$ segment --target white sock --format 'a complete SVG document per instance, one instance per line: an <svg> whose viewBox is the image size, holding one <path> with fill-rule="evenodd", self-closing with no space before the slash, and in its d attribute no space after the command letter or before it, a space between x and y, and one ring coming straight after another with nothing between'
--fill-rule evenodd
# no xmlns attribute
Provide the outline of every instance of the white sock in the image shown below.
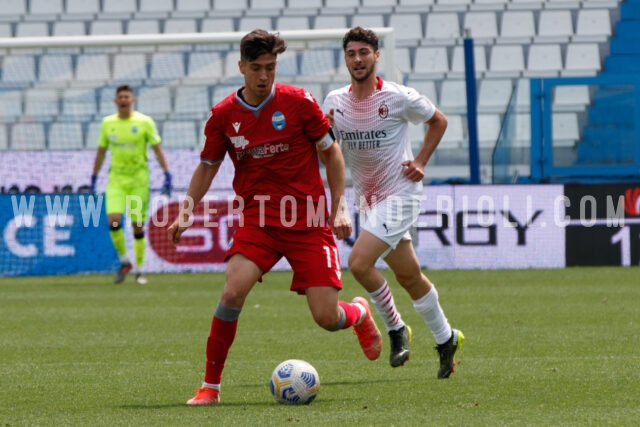
<svg viewBox="0 0 640 427"><path fill-rule="evenodd" d="M430 329L434 337L437 344L442 344L448 341L451 337L452 330L444 313L438 301L438 294L434 285L431 289L423 298L413 301L414 308L420 315Z"/></svg>
<svg viewBox="0 0 640 427"><path fill-rule="evenodd" d="M382 318L387 331L396 330L400 329L405 325L395 305L393 296L386 280L384 282L376 291L369 293L370 300Z"/></svg>
<svg viewBox="0 0 640 427"><path fill-rule="evenodd" d="M204 382L202 384L203 389L204 388L208 388L220 391L220 384L212 384Z"/></svg>

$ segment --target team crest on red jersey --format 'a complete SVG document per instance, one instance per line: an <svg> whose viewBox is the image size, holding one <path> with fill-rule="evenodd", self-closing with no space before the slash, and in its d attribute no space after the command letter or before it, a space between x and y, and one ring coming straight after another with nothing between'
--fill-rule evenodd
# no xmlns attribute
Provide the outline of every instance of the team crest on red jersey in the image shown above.
<svg viewBox="0 0 640 427"><path fill-rule="evenodd" d="M276 130L280 130L284 129L286 122L286 120L284 114L279 111L275 111L272 117L272 122L273 126Z"/></svg>
<svg viewBox="0 0 640 427"><path fill-rule="evenodd" d="M389 109L387 105L384 103L379 107L378 111L379 117L383 119L387 118L389 113Z"/></svg>

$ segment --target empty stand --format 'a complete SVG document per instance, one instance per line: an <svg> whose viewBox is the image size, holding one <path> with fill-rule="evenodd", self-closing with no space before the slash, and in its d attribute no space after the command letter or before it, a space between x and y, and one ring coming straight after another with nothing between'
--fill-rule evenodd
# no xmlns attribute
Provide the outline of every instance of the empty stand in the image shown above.
<svg viewBox="0 0 640 427"><path fill-rule="evenodd" d="M449 44L454 44L455 40L459 39L461 35L459 18L457 13L431 13L427 15L425 35L426 39L431 42L437 42Z"/></svg>
<svg viewBox="0 0 640 427"><path fill-rule="evenodd" d="M533 11L527 10L525 11L505 11L502 15L501 21L500 42L515 43L529 43L536 34Z"/></svg>
<svg viewBox="0 0 640 427"><path fill-rule="evenodd" d="M493 12L466 12L463 23L463 35L473 37L478 43L491 42L498 36L498 30L496 18L496 14ZM470 31L470 33L465 33L466 31Z"/></svg>
<svg viewBox="0 0 640 427"><path fill-rule="evenodd" d="M453 49L453 54L452 58L451 71L448 75L449 77L458 78L463 78L465 75L465 69L464 46L455 46ZM487 69L486 54L485 45L474 45L474 67L477 77L480 77Z"/></svg>
<svg viewBox="0 0 640 427"><path fill-rule="evenodd" d="M0 151L5 151L9 149L9 143L7 127L5 124L0 124Z"/></svg>
<svg viewBox="0 0 640 427"><path fill-rule="evenodd" d="M59 14L63 12L63 4L62 0L30 0L30 14L35 15L42 15Z"/></svg>
<svg viewBox="0 0 640 427"><path fill-rule="evenodd" d="M82 89L76 88L74 89L66 89L63 94L62 99L62 115L59 120L87 121L92 119L98 113L97 108L95 89L91 88Z"/></svg>
<svg viewBox="0 0 640 427"><path fill-rule="evenodd" d="M73 74L72 59L70 55L44 55L40 58L39 77L39 83L45 85L50 85L63 86L73 78Z"/></svg>
<svg viewBox="0 0 640 427"><path fill-rule="evenodd" d="M145 56L144 54L132 54L121 53L114 55L113 72L113 80L116 82L120 82L132 84L140 84L142 80L147 79L147 66Z"/></svg>
<svg viewBox="0 0 640 427"><path fill-rule="evenodd" d="M156 53L152 55L150 75L150 79L154 81L149 83L156 84L174 80L178 80L185 76L185 61L183 53Z"/></svg>
<svg viewBox="0 0 640 427"><path fill-rule="evenodd" d="M188 121L179 121L169 120L164 122L161 131L162 143L165 148L197 148L201 142L201 138L198 137L197 126L196 122L190 120Z"/></svg>
<svg viewBox="0 0 640 427"><path fill-rule="evenodd" d="M111 79L111 70L108 54L84 54L77 57L76 74L75 76L76 82L94 85L104 83Z"/></svg>
<svg viewBox="0 0 640 427"><path fill-rule="evenodd" d="M192 81L196 82L201 81L205 81L209 83L218 81L223 75L223 60L220 52L191 52L188 61L187 82Z"/></svg>
<svg viewBox="0 0 640 427"><path fill-rule="evenodd" d="M566 76L595 75L602 68L600 54L598 44L594 43L582 43L578 44L570 44L567 46L565 66L565 70L562 74Z"/></svg>
<svg viewBox="0 0 640 427"><path fill-rule="evenodd" d="M136 12L136 6L137 2L135 2L128 0L102 0L102 11L108 13L131 13Z"/></svg>
<svg viewBox="0 0 640 427"><path fill-rule="evenodd" d="M172 111L171 101L172 99L169 86L160 86L158 87L142 87L136 97L136 109L150 116L156 120L165 120Z"/></svg>
<svg viewBox="0 0 640 427"><path fill-rule="evenodd" d="M429 47L421 46L416 49L415 58L414 75L418 77L424 77L429 76L437 78L443 78L445 74L449 71L449 61L446 47L442 46L434 47Z"/></svg>
<svg viewBox="0 0 640 427"><path fill-rule="evenodd" d="M534 44L529 47L527 63L527 69L523 76L532 77L532 76L541 77L546 76L549 77L557 77L563 68L562 61L561 49L559 44Z"/></svg>
<svg viewBox="0 0 640 427"><path fill-rule="evenodd" d="M11 128L11 149L16 151L31 150L42 150L46 149L46 144L45 129L43 123L16 123Z"/></svg>
<svg viewBox="0 0 640 427"><path fill-rule="evenodd" d="M513 88L513 84L511 79L483 79L480 83L478 91L478 113L499 113L504 114L509 104Z"/></svg>
<svg viewBox="0 0 640 427"><path fill-rule="evenodd" d="M489 68L486 74L489 77L519 77L523 73L525 66L523 49L521 45L494 45L491 49Z"/></svg>
<svg viewBox="0 0 640 427"><path fill-rule="evenodd" d="M53 122L49 128L48 137L48 148L51 150L75 150L84 149L84 138L81 123L73 122Z"/></svg>
<svg viewBox="0 0 640 427"><path fill-rule="evenodd" d="M552 107L554 111L583 111L590 104L591 100L589 87L585 85L571 85L569 86L558 86L554 88L554 95Z"/></svg>
<svg viewBox="0 0 640 427"><path fill-rule="evenodd" d="M60 111L59 104L59 97L58 90L54 89L27 89L25 92L25 115L39 121L52 121L54 117L58 115Z"/></svg>
<svg viewBox="0 0 640 427"><path fill-rule="evenodd" d="M443 81L441 87L439 99L440 99L440 109L447 114L451 113L456 114L461 114L466 113L466 85L464 80L451 80L453 79Z"/></svg>
<svg viewBox="0 0 640 427"><path fill-rule="evenodd" d="M23 94L21 90L13 90L9 91L4 91L0 92L0 122L11 123L17 120L23 113Z"/></svg>
<svg viewBox="0 0 640 427"><path fill-rule="evenodd" d="M172 118L181 119L197 118L201 120L205 118L212 106L210 102L209 90L207 86L180 86L176 88L174 108Z"/></svg>
<svg viewBox="0 0 640 427"><path fill-rule="evenodd" d="M66 12L69 14L84 14L97 13L100 9L99 4L99 0L66 0Z"/></svg>
<svg viewBox="0 0 640 427"><path fill-rule="evenodd" d="M539 15L538 34L536 41L546 42L566 42L574 34L572 18L570 10L542 10Z"/></svg>
<svg viewBox="0 0 640 427"><path fill-rule="evenodd" d="M36 75L35 58L30 55L18 55L16 56L7 56L3 59L2 68L2 82L6 85L13 85L24 86L29 85L36 80Z"/></svg>

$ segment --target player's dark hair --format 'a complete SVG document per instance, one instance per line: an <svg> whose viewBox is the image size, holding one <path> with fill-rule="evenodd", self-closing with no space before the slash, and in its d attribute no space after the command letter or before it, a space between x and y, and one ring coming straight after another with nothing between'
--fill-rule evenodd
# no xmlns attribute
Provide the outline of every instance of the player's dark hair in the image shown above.
<svg viewBox="0 0 640 427"><path fill-rule="evenodd" d="M256 29L247 34L241 39L240 46L241 60L246 61L252 61L264 54L270 54L277 55L282 53L286 50L287 46L286 42L281 38L280 38L278 33L273 34L261 29Z"/></svg>
<svg viewBox="0 0 640 427"><path fill-rule="evenodd" d="M343 38L343 50L346 51L347 43L354 41L363 42L368 44L375 50L373 51L378 51L379 47L379 41L377 36L374 31L369 29L365 29L359 26L356 26L348 31Z"/></svg>
<svg viewBox="0 0 640 427"><path fill-rule="evenodd" d="M132 93L133 95L133 91L132 87L126 84L121 84L123 85L119 85L116 89L116 95L120 93L120 92L127 91Z"/></svg>

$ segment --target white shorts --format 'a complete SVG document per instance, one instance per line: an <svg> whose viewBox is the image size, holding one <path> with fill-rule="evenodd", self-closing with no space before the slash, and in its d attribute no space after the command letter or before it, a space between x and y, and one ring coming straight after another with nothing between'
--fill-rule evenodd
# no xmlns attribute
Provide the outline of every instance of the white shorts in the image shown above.
<svg viewBox="0 0 640 427"><path fill-rule="evenodd" d="M372 234L390 246L390 248L381 255L381 259L387 256L390 251L395 249L401 240L411 240L411 236L410 231L416 222L420 211L420 196L391 196L386 199L378 203L372 208L360 213L360 223L363 229Z"/></svg>

